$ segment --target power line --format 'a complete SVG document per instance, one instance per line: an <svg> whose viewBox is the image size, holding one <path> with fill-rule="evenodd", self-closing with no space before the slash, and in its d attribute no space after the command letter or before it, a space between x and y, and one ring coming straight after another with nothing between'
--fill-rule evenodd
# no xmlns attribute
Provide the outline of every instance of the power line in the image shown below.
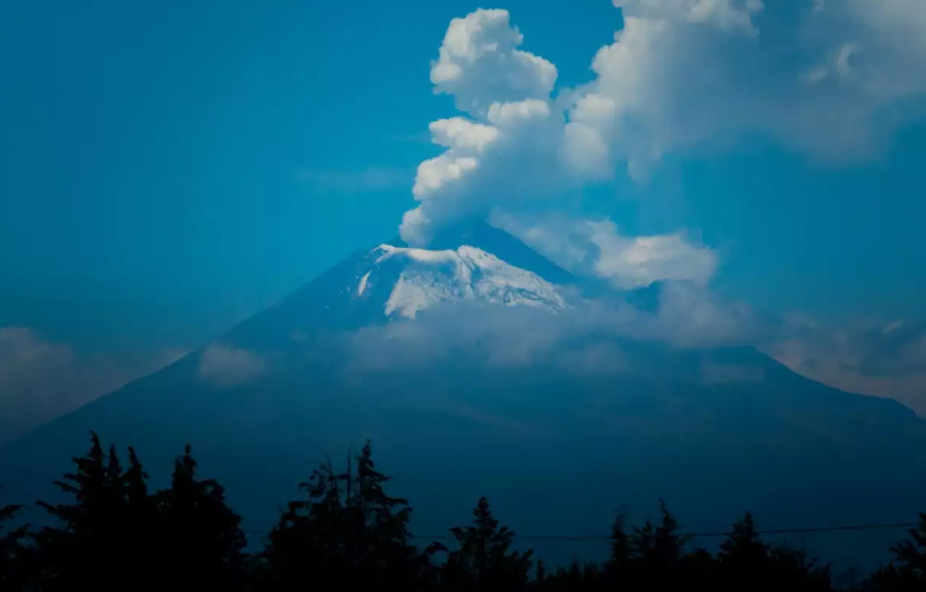
<svg viewBox="0 0 926 592"><path fill-rule="evenodd" d="M757 531L757 535L796 534L845 531L864 531L909 528L916 528L919 523L892 523L890 524L862 525L850 525L823 527L782 528ZM611 539L610 535L528 535L520 536L515 534L513 538L517 540L550 542L591 541L606 541ZM697 538L713 538L726 537L732 534L731 531L718 531L716 532L707 532L683 533L678 536ZM416 535L410 538L421 539L453 539L452 535L439 535L435 537L424 535Z"/></svg>
<svg viewBox="0 0 926 592"><path fill-rule="evenodd" d="M758 535L802 534L848 531L867 531L917 528L920 523L887 523L883 524L857 525L843 525L839 526L782 528L756 531ZM515 534L512 539L521 541L542 542L564 542L605 541L610 540L610 535L519 535ZM733 533L729 531L683 533L678 536L696 538L713 538L726 537ZM453 536L448 534L439 535L414 535L408 538L415 540L455 540ZM244 530L248 534L269 534L263 531Z"/></svg>

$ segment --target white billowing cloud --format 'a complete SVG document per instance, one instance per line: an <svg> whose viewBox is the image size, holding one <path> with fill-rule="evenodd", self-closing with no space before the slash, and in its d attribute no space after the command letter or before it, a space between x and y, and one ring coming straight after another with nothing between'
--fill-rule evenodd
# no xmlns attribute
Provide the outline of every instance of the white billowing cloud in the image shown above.
<svg viewBox="0 0 926 592"><path fill-rule="evenodd" d="M645 0L613 0L614 6L622 9L625 15L657 21L674 21L685 24L709 25L727 33L738 33L753 36L759 34L752 21L753 15L764 10L765 6L761 0L665 0L661 1Z"/></svg>
<svg viewBox="0 0 926 592"><path fill-rule="evenodd" d="M432 134L433 142L453 150L481 152L498 137L498 129L490 126L472 122L461 117L439 120L430 124L429 128Z"/></svg>
<svg viewBox="0 0 926 592"><path fill-rule="evenodd" d="M446 151L419 165L412 192L419 206L405 213L399 233L410 244L423 247L443 224L463 216L491 215L496 223L573 273L600 278L619 289L644 286L656 281L687 281L702 286L715 274L717 254L680 233L637 237L623 236L609 220L586 220L574 210L558 223L537 223L532 212L564 206L585 184L606 181L623 172L640 182L657 169L663 156L726 146L742 137L764 136L815 159L842 162L869 157L880 148L903 115L904 105L926 93L926 3L919 0L801 0L787 3L752 0L612 0L623 13L624 27L591 60L593 80L552 97L558 72L551 62L520 49L524 39L504 10L479 10L451 22L430 74L436 93L451 95L462 114L431 123L431 140Z"/></svg>
<svg viewBox="0 0 926 592"><path fill-rule="evenodd" d="M507 103L493 103L490 107L487 115L488 121L495 125L504 127L508 127L516 125L520 122L526 122L536 118L547 118L550 114L550 109L547 103L541 100L532 99L522 101Z"/></svg>
<svg viewBox="0 0 926 592"><path fill-rule="evenodd" d="M688 241L679 234L628 237L620 235L618 227L609 219L592 220L550 215L542 216L515 216L496 213L492 218L493 223L519 237L526 243L575 275L599 277L618 290L644 287L658 281L686 281L701 285L706 284L714 275L717 265L717 256L712 250Z"/></svg>
<svg viewBox="0 0 926 592"><path fill-rule="evenodd" d="M545 197L557 197L564 184L553 171L562 169L557 151L559 141L550 139L563 134L563 114L554 115L548 102L537 99L527 99L520 101L491 103L482 122L459 117L436 121L430 127L433 142L446 148L445 153L420 163L412 193L420 205L406 213L400 229L403 239L416 246L424 246L443 222L462 216L483 214L500 201L512 205L536 201Z"/></svg>
<svg viewBox="0 0 926 592"><path fill-rule="evenodd" d="M131 380L162 368L183 355L177 350L171 350L148 356L120 356L82 355L67 344L49 341L30 327L0 327L0 443L13 438L31 428L77 408L120 387Z"/></svg>
<svg viewBox="0 0 926 592"><path fill-rule="evenodd" d="M687 154L706 146L723 147L741 137L766 136L815 159L836 162L867 158L880 148L905 112L905 104L926 94L926 3L919 0L804 0L766 3L760 0L612 0L623 14L624 26L591 60L593 80L552 98L557 72L553 63L520 49L524 39L505 10L479 10L451 22L430 74L436 92L452 96L465 117L454 117L431 124L432 140L447 151L419 167L413 196L420 204L404 216L400 234L419 247L448 219L500 209L515 214L533 201L568 197L584 184L605 181L622 171L641 181L656 169L665 154Z"/></svg>
<svg viewBox="0 0 926 592"><path fill-rule="evenodd" d="M915 0L835 0L831 2L781 2L765 4L756 0L613 0L623 11L625 23L612 44L602 48L592 61L596 79L575 93L580 98L589 94L610 99L614 112L605 126L595 125L579 99L570 111L570 124L597 128L616 162L626 162L631 175L644 176L664 154L689 151L704 143L730 140L745 134L762 134L819 159L840 160L868 157L891 130L879 112L896 101L924 95L926 85L926 4Z"/></svg>
<svg viewBox="0 0 926 592"><path fill-rule="evenodd" d="M456 18L451 21L439 51L439 57L431 66L431 81L435 86L435 93L453 95L458 109L477 116L483 116L493 103L515 102L527 99L545 99L549 97L557 78L557 71L554 65L542 58L518 49L524 39L518 30L509 24L509 13L505 10L486 10L480 9L463 18Z"/></svg>
<svg viewBox="0 0 926 592"><path fill-rule="evenodd" d="M248 382L264 374L267 370L267 365L261 356L247 350L234 348L220 343L215 343L210 345L201 353L198 370L198 378L203 382L216 387L230 387Z"/></svg>
<svg viewBox="0 0 926 592"><path fill-rule="evenodd" d="M501 201L511 204L543 197L557 196L564 183L550 181L557 178L562 170L559 148L564 132L564 110L551 104L551 95L557 76L556 68L545 59L519 49L524 37L510 24L507 10L479 10L451 22L436 60L431 64L431 78L437 93L454 96L456 107L468 115L439 120L429 126L433 143L446 148L444 153L419 165L412 194L421 205L405 214L400 230L404 240L416 246L424 246L442 223L460 216L484 213Z"/></svg>
<svg viewBox="0 0 926 592"><path fill-rule="evenodd" d="M668 280L686 280L703 284L713 276L716 266L716 255L709 249L692 245L676 234L626 238L619 235L616 227L609 219L598 222L587 222L589 239L598 249L599 255L594 267L597 275L610 280L615 287L630 288L645 286L657 281Z"/></svg>
<svg viewBox="0 0 926 592"><path fill-rule="evenodd" d="M610 179L615 169L611 141L622 107L613 96L583 90L572 97L574 103L551 100L557 70L548 61L518 49L524 38L510 23L506 10L478 10L462 19L455 19L449 27L437 61L432 64L432 78L437 92L453 95L459 108L469 114L431 122L432 142L446 149L444 153L420 164L412 192L420 206L406 213L401 226L402 237L412 245L423 246L443 223L458 217L499 211L511 215L546 198L554 200L588 182ZM705 249L693 247L676 235L630 239L619 236L614 229L591 222L582 225L584 240L573 243L571 251L593 250L597 264L587 267L572 265L574 271L586 270L621 287L641 285L660 279L687 279L702 281L713 273L713 255ZM724 3L692 4L692 19L727 21ZM555 244L534 243L543 252Z"/></svg>
<svg viewBox="0 0 926 592"><path fill-rule="evenodd" d="M478 162L476 158L464 156L456 157L448 155L441 156L424 162L419 167L413 190L415 196L423 196L442 187L447 183L461 178L465 174L478 168Z"/></svg>

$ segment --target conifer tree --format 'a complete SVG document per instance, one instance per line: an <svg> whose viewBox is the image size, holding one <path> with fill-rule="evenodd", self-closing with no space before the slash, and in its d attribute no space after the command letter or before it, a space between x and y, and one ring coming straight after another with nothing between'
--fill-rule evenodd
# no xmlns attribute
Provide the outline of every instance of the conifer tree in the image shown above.
<svg viewBox="0 0 926 592"><path fill-rule="evenodd" d="M665 566L669 569L675 568L685 555L685 549L691 538L679 534L680 525L668 510L664 501L660 499L660 522L655 531L655 548L659 555L660 564Z"/></svg>
<svg viewBox="0 0 926 592"><path fill-rule="evenodd" d="M173 588L195 589L240 590L244 588L244 574L246 538L240 528L241 518L226 504L224 488L214 479L200 480L197 475L198 462L191 455L191 447L187 445L183 455L176 459L170 487L156 494L158 531L158 543L166 556L163 564L166 569L162 577L175 580L167 583ZM134 485L135 495L141 495L141 485L136 481Z"/></svg>
<svg viewBox="0 0 926 592"><path fill-rule="evenodd" d="M880 592L905 592L926 589L926 513L921 513L919 527L908 531L908 538L892 546L890 550L895 556L894 561L886 567L878 570L870 578L869 587Z"/></svg>
<svg viewBox="0 0 926 592"><path fill-rule="evenodd" d="M538 560L536 564L535 581L539 584L543 584L547 576L545 564L542 560Z"/></svg>
<svg viewBox="0 0 926 592"><path fill-rule="evenodd" d="M610 554L603 566L602 578L610 588L618 588L626 584L634 578L633 543L627 530L625 513L621 511L612 523L609 542Z"/></svg>
<svg viewBox="0 0 926 592"><path fill-rule="evenodd" d="M312 472L308 481L300 483L298 489L306 493L306 498L290 502L269 536L259 565L257 579L265 590L301 590L310 587L319 587L319 581L335 582L337 574L346 572L346 566L343 560L342 535L345 528L345 512L341 484L348 480L347 474L336 474L330 459Z"/></svg>
<svg viewBox="0 0 926 592"><path fill-rule="evenodd" d="M797 592L825 592L831 589L830 569L828 565L820 565L816 559L809 557L805 551L784 546L770 548L769 554L769 569L767 581L770 588L774 590L785 589Z"/></svg>
<svg viewBox="0 0 926 592"><path fill-rule="evenodd" d="M572 591L713 590L719 592L831 592L830 569L798 550L764 544L749 513L736 523L715 558L705 550L685 551L690 539L680 534L678 522L660 502L660 520L630 529L621 513L611 525L610 556L603 564L574 562L569 568L557 567L551 574L539 560L534 581L528 582L532 555L511 550L514 534L495 519L485 498L480 498L469 526L451 529L457 548L451 551L437 542L422 554L410 543L409 522L412 511L406 500L389 496L385 490L389 478L375 467L369 441L358 456L349 458L345 472L336 472L329 459L300 486L307 498L289 504L258 561L248 561L239 517L226 504L224 489L214 480L200 479L189 445L175 463L170 487L150 494L145 471L131 447L124 468L113 445L105 453L96 434L92 433L89 453L73 460L76 468L54 484L70 499L59 503L38 503L59 522L30 536L27 527L4 528L21 507L0 505L0 591L52 592L90 589L99 592L186 590L216 590L239 592L382 590L425 592L433 590L497 592L529 589L540 592ZM891 549L896 559L863 583L869 592L907 592L926 590L926 514L921 514L919 526ZM438 550L448 553L446 562L438 568L429 559Z"/></svg>
<svg viewBox="0 0 926 592"><path fill-rule="evenodd" d="M376 470L369 440L361 452L356 458L356 470L352 476L348 469L348 483L350 487L346 502L354 555L350 562L360 573L371 575L377 582L398 585L408 584L418 577L423 566L423 560L409 541L410 534L408 528L411 510L406 499L389 497L382 486L392 478Z"/></svg>
<svg viewBox="0 0 926 592"><path fill-rule="evenodd" d="M487 499L482 496L473 512L474 520L472 525L464 527L455 527L450 530L458 545L457 549L449 553L443 572L443 581L453 589L467 589L472 586L479 590L520 590L526 585L531 564L532 551L521 552L510 550L514 534L508 527L499 527L499 521L493 517Z"/></svg>
<svg viewBox="0 0 926 592"><path fill-rule="evenodd" d="M626 519L623 512L617 516L612 524L610 539L610 556L608 562L608 566L615 571L625 571L630 567L631 555L631 541L630 536L626 531Z"/></svg>
<svg viewBox="0 0 926 592"><path fill-rule="evenodd" d="M899 571L926 587L926 513L921 513L919 528L909 530L909 539L900 542L890 549L895 556Z"/></svg>
<svg viewBox="0 0 926 592"><path fill-rule="evenodd" d="M635 528L630 538L630 548L633 567L633 580L639 585L670 585L677 579L682 561L685 555L684 549L689 539L679 534L679 524L667 509L666 504L660 499L660 521L656 525L648 519L643 526Z"/></svg>
<svg viewBox="0 0 926 592"><path fill-rule="evenodd" d="M636 565L639 566L645 562L651 562L655 554L655 526L648 517L646 521L642 526L635 526L630 537L630 555Z"/></svg>
<svg viewBox="0 0 926 592"><path fill-rule="evenodd" d="M411 511L405 499L389 497L383 485L391 479L376 469L368 441L357 458L349 458L346 472L336 473L330 459L313 472L308 482L300 484L300 490L307 492L307 499L291 502L269 537L263 563L263 579L269 587L279 590L303 589L312 582L317 588L323 580L339 587L378 585L398 590L415 589L429 578L429 553L421 554L410 542L408 527Z"/></svg>
<svg viewBox="0 0 926 592"><path fill-rule="evenodd" d="M165 550L171 543L163 538L159 525L157 499L148 492L147 475L133 448L128 447L128 466L121 478L121 489L123 500L123 509L121 515L120 544L123 549L124 570L130 574L149 574L144 581L136 581L135 586L141 590L160 590L170 586L170 570L165 561L167 557Z"/></svg>
<svg viewBox="0 0 926 592"><path fill-rule="evenodd" d="M718 558L724 585L729 589L739 589L743 587L756 588L760 583L764 585L767 580L769 561L769 547L760 540L752 515L747 512L742 519L734 524L732 531L726 540L721 544Z"/></svg>
<svg viewBox="0 0 926 592"><path fill-rule="evenodd" d="M97 435L91 431L91 449L85 456L72 459L77 468L74 473L65 474L62 480L53 483L63 492L73 498L73 503L51 504L42 501L37 504L60 521L58 525L45 527L36 536L42 568L42 591L52 592L88 586L103 591L120 589L125 549L122 539L122 519L124 506L122 471L113 449L108 457L104 452ZM112 569L99 569L104 558L110 563Z"/></svg>
<svg viewBox="0 0 926 592"><path fill-rule="evenodd" d="M157 499L149 493L147 482L148 476L137 456L133 447L128 447L129 465L123 477L124 481L124 493L129 511L128 521L133 531L142 531L149 534L153 533L157 516Z"/></svg>
<svg viewBox="0 0 926 592"><path fill-rule="evenodd" d="M4 523L13 519L22 508L22 505L10 505L0 506L0 590L12 590L25 587L28 574L26 571L25 556L26 549L23 543L28 531L28 525L23 525L11 530L5 528Z"/></svg>

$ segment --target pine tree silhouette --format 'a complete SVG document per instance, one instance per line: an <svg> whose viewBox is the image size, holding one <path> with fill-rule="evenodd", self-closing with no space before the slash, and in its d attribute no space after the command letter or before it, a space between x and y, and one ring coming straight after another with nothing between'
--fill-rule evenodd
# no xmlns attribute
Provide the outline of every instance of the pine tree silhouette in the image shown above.
<svg viewBox="0 0 926 592"><path fill-rule="evenodd" d="M882 592L897 592L920 591L926 589L926 513L921 513L919 527L908 531L908 539L899 542L890 548L895 557L891 564L875 572L868 582L869 588Z"/></svg>
<svg viewBox="0 0 926 592"><path fill-rule="evenodd" d="M691 538L679 534L680 525L668 510L664 501L660 499L660 522L655 530L654 543L654 549L657 568L668 571L675 571L685 556L685 548Z"/></svg>
<svg viewBox="0 0 926 592"><path fill-rule="evenodd" d="M435 543L422 552L413 545L409 527L411 509L405 499L388 496L384 485L391 479L376 468L368 441L358 456L349 458L345 472L336 472L329 458L300 487L307 498L290 503L259 556L247 557L239 516L227 506L224 489L215 480L201 479L189 445L175 461L170 487L151 494L145 470L131 447L124 469L113 445L106 452L93 432L88 454L73 460L76 468L54 484L71 499L58 504L38 502L59 523L30 534L27 526L5 529L20 507L12 505L0 507L0 592L52 592L90 589L99 592L186 590L218 590L236 592L391 590L398 592L594 591L713 590L720 592L828 592L833 590L829 569L802 551L763 543L750 513L734 524L716 557L702 549L687 551L690 539L680 534L678 522L660 501L660 520L630 528L622 512L612 523L609 557L602 563L574 563L551 572L538 560L535 580L529 580L533 552L512 551L513 533L493 516L487 498L479 499L470 525L451 529L456 549ZM908 592L926 590L926 514L921 514L919 526L892 548L895 561L874 573L860 588L870 592ZM442 566L431 561L436 552L447 553Z"/></svg>
<svg viewBox="0 0 926 592"><path fill-rule="evenodd" d="M409 542L410 534L408 528L411 510L406 499L389 497L382 488L391 478L375 469L370 444L368 440L356 460L356 469L354 475L348 474L349 491L346 503L352 542L350 564L363 574L379 583L397 586L405 586L417 581L424 566L423 558Z"/></svg>
<svg viewBox="0 0 926 592"><path fill-rule="evenodd" d="M76 466L75 473L65 474L62 480L54 483L60 490L73 498L74 503L51 504L44 502L37 503L60 522L58 526L45 526L36 536L42 568L41 578L43 591L71 590L77 587L91 587L100 591L119 590L124 574L126 548L123 543L124 525L122 521L125 506L124 489L121 467L113 449L108 457L104 453L97 435L91 431L91 447L86 456L72 459ZM100 569L104 557L110 568Z"/></svg>
<svg viewBox="0 0 926 592"><path fill-rule="evenodd" d="M224 488L214 479L200 480L197 475L198 462L192 457L191 448L188 444L183 454L176 459L170 487L156 493L157 515L157 542L163 551L163 564L166 568L163 578L171 579L170 586L188 589L243 590L245 586L244 568L247 561L243 551L246 545L246 537L240 528L241 518L226 504ZM141 495L141 486L136 479L134 486L136 496Z"/></svg>
<svg viewBox="0 0 926 592"><path fill-rule="evenodd" d="M617 588L627 585L636 578L635 571L635 563L632 556L634 552L631 534L627 532L626 515L623 510L612 523L610 538L610 554L603 566L602 576L605 585L610 588Z"/></svg>
<svg viewBox="0 0 926 592"><path fill-rule="evenodd" d="M539 584L543 584L547 576L545 564L542 560L538 560L536 564L535 581Z"/></svg>
<svg viewBox="0 0 926 592"><path fill-rule="evenodd" d="M464 527L457 527L450 529L459 548L450 552L442 571L442 582L452 590L476 589L490 591L523 589L527 584L533 551L529 550L523 553L510 550L514 534L508 527L499 527L499 521L493 517L487 499L482 496L473 512L474 520L472 525ZM445 549L442 545L435 544Z"/></svg>
<svg viewBox="0 0 926 592"><path fill-rule="evenodd" d="M299 484L298 489L306 493L307 498L290 502L269 536L257 570L256 578L259 588L269 590L301 590L309 588L326 589L324 582L333 585L339 573L347 573L344 551L341 546L342 534L346 528L345 513L341 483L348 481L347 474L336 474L330 459L312 472L308 481Z"/></svg>
<svg viewBox="0 0 926 592"><path fill-rule="evenodd" d="M679 524L667 509L664 501L660 499L660 522L656 525L648 519L643 526L634 528L629 540L630 556L632 560L633 570L632 580L639 586L671 586L677 583L681 564L685 557L684 549L689 539L679 534Z"/></svg>
<svg viewBox="0 0 926 592"><path fill-rule="evenodd" d="M718 556L722 581L725 589L736 590L745 588L752 589L758 589L768 584L769 558L769 546L761 541L757 532L754 520L751 514L747 512L742 519L734 524L732 531L726 540L721 544Z"/></svg>
<svg viewBox="0 0 926 592"><path fill-rule="evenodd" d="M623 512L617 516L612 524L610 539L610 556L608 560L608 567L613 570L620 571L625 571L630 567L631 557L631 543L630 536L626 531L626 520L625 515Z"/></svg>
<svg viewBox="0 0 926 592"><path fill-rule="evenodd" d="M895 554L896 560L899 565L899 571L926 587L926 513L921 513L919 528L909 530L909 540L905 540L892 547L891 551Z"/></svg>
<svg viewBox="0 0 926 592"><path fill-rule="evenodd" d="M8 590L23 589L27 585L28 579L26 549L23 542L28 532L28 525L23 525L11 530L5 528L4 523L12 520L21 509L21 505L8 504L0 507L0 590Z"/></svg>
<svg viewBox="0 0 926 592"><path fill-rule="evenodd" d="M395 590L417 590L430 579L430 552L420 553L410 542L408 527L411 511L406 500L387 495L383 485L391 479L375 469L371 445L367 442L359 455L348 460L347 471L336 473L330 459L313 472L309 481L299 485L300 489L308 494L308 499L291 502L269 537L259 578L263 586L276 590L304 589L311 584L318 589L371 586L385 586Z"/></svg>
<svg viewBox="0 0 926 592"><path fill-rule="evenodd" d="M794 590L798 592L806 592L829 591L831 587L830 569L828 565L820 565L817 559L809 557L805 551L784 546L780 547L772 547L769 553L769 588L776 590Z"/></svg>

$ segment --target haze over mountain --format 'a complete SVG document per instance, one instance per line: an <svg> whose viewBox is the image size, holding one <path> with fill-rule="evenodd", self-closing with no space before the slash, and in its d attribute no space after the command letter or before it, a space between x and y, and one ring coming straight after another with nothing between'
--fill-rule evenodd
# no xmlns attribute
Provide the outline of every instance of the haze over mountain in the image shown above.
<svg viewBox="0 0 926 592"><path fill-rule="evenodd" d="M96 430L104 440L137 447L154 475L162 475L185 442L192 443L205 471L219 478L250 528L262 531L273 525L275 510L295 494L295 487L328 452L337 458L371 437L383 467L396 478L394 486L414 502L416 532L439 532L463 518L473 499L485 494L519 533L598 533L623 503L637 516L649 513L663 496L690 530L719 531L749 508L768 527L904 521L920 510L926 487L920 451L926 443L926 423L897 402L838 391L800 376L752 348L732 345L705 346L691 342L667 308L678 305L672 294L695 288L673 282L593 300L574 277L504 232L482 223L467 223L440 234L429 249L411 249L397 239L354 254L273 307L244 322L203 349L51 423L0 449L0 475L15 500L50 495L49 484L86 445L88 430ZM872 562L892 536L867 535L809 541L835 560ZM586 549L538 549L556 561ZM674 344L666 340L666 318L681 339Z"/></svg>

